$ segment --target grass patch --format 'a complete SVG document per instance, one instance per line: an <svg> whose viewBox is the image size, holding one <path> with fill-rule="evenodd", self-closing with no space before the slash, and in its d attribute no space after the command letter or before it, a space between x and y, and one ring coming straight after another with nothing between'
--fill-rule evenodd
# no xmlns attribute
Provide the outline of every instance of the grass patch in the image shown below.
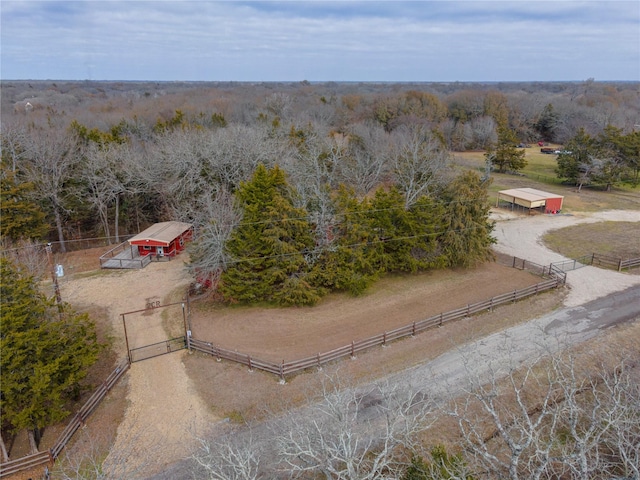
<svg viewBox="0 0 640 480"><path fill-rule="evenodd" d="M568 258L577 258L583 255L594 253L598 253L626 259L633 258L640 258L640 222L599 222L591 224L583 224L552 231L543 236L543 241L548 248Z"/></svg>
<svg viewBox="0 0 640 480"><path fill-rule="evenodd" d="M489 198L490 204L495 205L498 191L508 189L530 187L564 196L563 212L588 212L604 210L640 210L640 187L619 186L608 192L598 188L583 187L582 192L577 192L577 188L573 185L562 184L555 174L556 156L552 155L541 154L538 148L533 147L526 150L526 157L528 164L519 174L504 174L495 172L491 173L492 184L489 189ZM454 155L454 164L462 168L472 169L483 175L485 163L484 152L459 152Z"/></svg>

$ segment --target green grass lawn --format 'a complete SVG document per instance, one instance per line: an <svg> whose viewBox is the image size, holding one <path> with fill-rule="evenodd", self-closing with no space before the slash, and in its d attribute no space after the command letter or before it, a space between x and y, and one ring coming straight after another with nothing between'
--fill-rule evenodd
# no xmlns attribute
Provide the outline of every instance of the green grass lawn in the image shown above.
<svg viewBox="0 0 640 480"><path fill-rule="evenodd" d="M584 187L579 194L575 186L561 184L554 171L556 164L556 155L541 154L538 146L525 149L528 165L517 175L491 172L492 184L490 188L490 203L495 204L498 191L507 189L528 187L546 191L564 196L563 212L593 211L621 209L626 210L640 210L640 187L619 186L608 192L593 188ZM471 168L483 175L485 164L484 152L455 152L453 156L455 166L463 168Z"/></svg>

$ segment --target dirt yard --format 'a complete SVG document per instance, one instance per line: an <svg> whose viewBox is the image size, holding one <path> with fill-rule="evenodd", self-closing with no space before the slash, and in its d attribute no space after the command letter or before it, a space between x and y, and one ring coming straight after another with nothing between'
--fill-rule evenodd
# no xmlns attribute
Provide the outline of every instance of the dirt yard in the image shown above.
<svg viewBox="0 0 640 480"><path fill-rule="evenodd" d="M338 348L360 340L419 321L434 315L487 299L496 295L535 284L543 280L529 273L492 263L488 263L475 269L454 271L438 271L383 279L361 297L334 294L313 308L208 308L208 304L196 303L192 309L192 328L194 337L230 350L236 349L261 359L275 362L296 360Z"/></svg>

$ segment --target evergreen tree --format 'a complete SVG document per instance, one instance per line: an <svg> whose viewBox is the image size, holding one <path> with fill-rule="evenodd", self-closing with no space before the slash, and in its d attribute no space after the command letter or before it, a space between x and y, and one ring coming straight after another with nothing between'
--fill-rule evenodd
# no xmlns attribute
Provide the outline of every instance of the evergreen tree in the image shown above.
<svg viewBox="0 0 640 480"><path fill-rule="evenodd" d="M387 191L379 189L370 203L370 211L369 218L371 231L377 236L375 247L377 253L376 260L381 271L392 272L396 271L413 272L438 265L437 243L434 234L440 227L439 222L442 217L438 207L425 196L420 197L409 209L405 209L405 200L403 196L395 187Z"/></svg>
<svg viewBox="0 0 640 480"><path fill-rule="evenodd" d="M366 206L357 200L353 191L341 186L338 190L334 203L336 214L337 222L328 233L330 237L330 243L323 249L313 267L310 278L314 285L329 291L347 291L354 295L359 295L378 278L379 271L375 265L375 251L371 244L375 238L366 221Z"/></svg>
<svg viewBox="0 0 640 480"><path fill-rule="evenodd" d="M558 154L556 173L558 178L574 183L581 189L582 185L590 183L595 170L594 158L597 154L597 148L594 139L581 127L577 134L566 143L565 148L565 153Z"/></svg>
<svg viewBox="0 0 640 480"><path fill-rule="evenodd" d="M445 229L439 240L442 249L446 256L448 265L470 267L492 259L491 246L496 241L491 235L494 225L489 219L488 187L490 182L483 182L478 174L471 170L461 174L450 183L445 190L442 197L445 209L444 220Z"/></svg>
<svg viewBox="0 0 640 480"><path fill-rule="evenodd" d="M295 193L287 183L284 172L278 167L267 169L262 163L257 168L251 180L240 185L236 195L243 213L243 220L233 231L226 245L226 252L231 260L221 277L220 291L227 301L246 303L264 302L286 305L314 304L319 298L319 292L309 284L307 277L309 266L304 256L315 246L305 210L294 206Z"/></svg>
<svg viewBox="0 0 640 480"><path fill-rule="evenodd" d="M555 140L556 133L560 122L560 116L554 109L552 104L547 104L534 125L534 127L541 136L542 140L551 142Z"/></svg>
<svg viewBox="0 0 640 480"><path fill-rule="evenodd" d="M486 156L488 160L490 160L493 165L498 167L499 172L503 173L507 171L517 171L523 169L527 164L524 150L516 146L518 142L515 133L506 127L498 127L498 141L496 147L487 151Z"/></svg>
<svg viewBox="0 0 640 480"><path fill-rule="evenodd" d="M0 258L0 295L3 304L0 314L0 340L2 381L0 385L2 404L2 424L10 424L15 431L27 428L32 451L37 451L37 440L41 429L60 421L68 415L66 404L68 400L79 393L81 382L86 376L88 367L95 363L100 347L97 341L95 327L86 314L77 314L66 304L58 306L39 292L34 278L26 275L5 258Z"/></svg>
<svg viewBox="0 0 640 480"><path fill-rule="evenodd" d="M40 239L47 234L48 226L45 222L46 218L40 207L32 199L33 185L25 182L21 183L17 182L13 173L7 169L3 168L0 174L0 237L15 241L26 239Z"/></svg>

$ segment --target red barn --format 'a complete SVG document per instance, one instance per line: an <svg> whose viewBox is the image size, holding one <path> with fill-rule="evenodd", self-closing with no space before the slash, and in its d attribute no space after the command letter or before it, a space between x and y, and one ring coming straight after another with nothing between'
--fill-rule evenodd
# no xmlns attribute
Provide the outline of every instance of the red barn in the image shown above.
<svg viewBox="0 0 640 480"><path fill-rule="evenodd" d="M186 223L174 221L168 221L154 224L128 241L131 246L137 246L140 256L153 255L159 257L174 257L184 249L186 243L192 239L193 235L193 225Z"/></svg>

